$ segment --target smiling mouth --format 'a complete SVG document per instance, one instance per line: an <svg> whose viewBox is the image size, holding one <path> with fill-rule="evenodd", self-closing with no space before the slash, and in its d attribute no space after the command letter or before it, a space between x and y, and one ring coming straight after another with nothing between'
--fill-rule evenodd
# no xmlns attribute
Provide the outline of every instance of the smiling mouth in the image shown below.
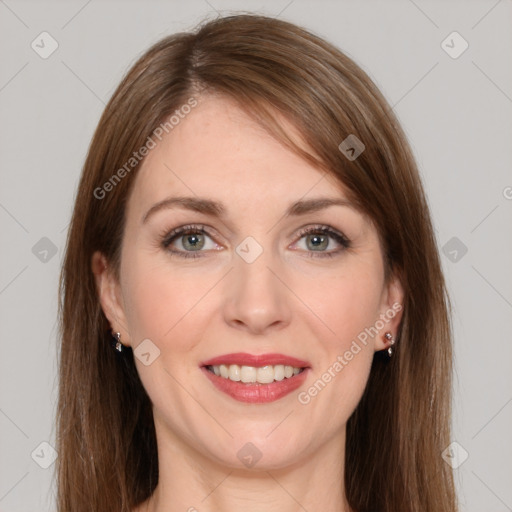
<svg viewBox="0 0 512 512"><path fill-rule="evenodd" d="M245 384L268 384L285 380L290 379L303 372L305 368L279 364L275 365L267 365L259 367L233 364L229 365L222 364L220 365L209 365L205 366L206 370L224 379Z"/></svg>

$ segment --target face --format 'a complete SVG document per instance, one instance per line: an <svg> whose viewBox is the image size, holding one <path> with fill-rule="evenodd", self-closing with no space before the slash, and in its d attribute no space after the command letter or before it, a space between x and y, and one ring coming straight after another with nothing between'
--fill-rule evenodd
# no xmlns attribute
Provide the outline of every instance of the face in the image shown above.
<svg viewBox="0 0 512 512"><path fill-rule="evenodd" d="M133 347L139 376L153 404L158 442L166 442L216 463L243 468L245 455L262 454L257 467L271 469L296 463L313 455L334 439L344 439L345 425L359 401L366 385L374 352L387 348L384 332L397 333L401 313L393 305L403 300L399 281L384 282L383 256L375 227L360 213L349 205L341 184L286 149L228 99L203 96L196 107L148 154L135 180L127 206L119 282L110 275L99 253L92 258L102 306L114 329L121 332L121 342ZM297 136L294 128L283 121L290 134ZM334 200L329 206L311 200ZM169 200L179 197L191 198L178 203Z"/></svg>

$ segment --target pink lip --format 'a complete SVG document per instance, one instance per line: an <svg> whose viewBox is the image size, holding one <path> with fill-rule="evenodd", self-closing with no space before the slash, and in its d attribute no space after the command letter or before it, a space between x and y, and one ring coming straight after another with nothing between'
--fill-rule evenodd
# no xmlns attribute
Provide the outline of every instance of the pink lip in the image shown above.
<svg viewBox="0 0 512 512"><path fill-rule="evenodd" d="M209 366L225 364L226 365L236 364L241 366L243 365L247 366L260 367L270 365L287 365L302 368L307 368L311 366L308 362L292 357L281 354L275 353L255 355L244 353L232 353L213 358L203 362L199 366Z"/></svg>
<svg viewBox="0 0 512 512"><path fill-rule="evenodd" d="M216 388L237 400L241 402L252 403L266 403L276 401L292 392L302 385L310 371L308 367L300 373L289 378L267 384L254 383L248 384L233 381L216 375L204 366L201 369L209 380L211 381Z"/></svg>

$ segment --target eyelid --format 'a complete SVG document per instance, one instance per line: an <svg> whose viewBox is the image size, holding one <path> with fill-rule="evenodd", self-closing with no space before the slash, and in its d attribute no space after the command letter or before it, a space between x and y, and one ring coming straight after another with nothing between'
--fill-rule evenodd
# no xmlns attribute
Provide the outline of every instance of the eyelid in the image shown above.
<svg viewBox="0 0 512 512"><path fill-rule="evenodd" d="M337 242L343 245L348 247L351 243L348 237L338 230L329 225L323 224L317 224L315 225L311 225L300 229L296 235L300 239L304 236L311 233L323 233L337 240Z"/></svg>

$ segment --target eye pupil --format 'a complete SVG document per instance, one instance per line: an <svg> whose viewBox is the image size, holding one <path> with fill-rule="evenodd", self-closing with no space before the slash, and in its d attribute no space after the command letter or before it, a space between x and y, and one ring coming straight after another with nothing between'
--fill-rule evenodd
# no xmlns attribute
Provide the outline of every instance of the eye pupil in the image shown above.
<svg viewBox="0 0 512 512"><path fill-rule="evenodd" d="M314 234L316 235L310 235L308 236L308 240L313 243L313 247L316 249L321 248L325 248L325 242L327 239L327 237L320 235Z"/></svg>
<svg viewBox="0 0 512 512"><path fill-rule="evenodd" d="M185 244L184 242L184 247L187 248L187 244L191 244L188 248L197 249L201 249L204 245L204 239L201 240L200 237L203 235L194 234L184 235Z"/></svg>

